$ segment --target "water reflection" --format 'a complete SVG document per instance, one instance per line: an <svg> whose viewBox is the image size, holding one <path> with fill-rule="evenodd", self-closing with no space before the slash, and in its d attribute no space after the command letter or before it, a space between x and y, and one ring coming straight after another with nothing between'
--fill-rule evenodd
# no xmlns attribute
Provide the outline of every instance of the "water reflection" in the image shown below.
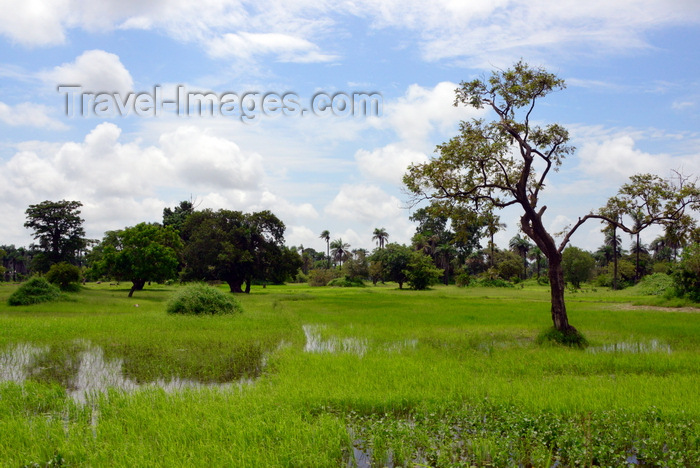
<svg viewBox="0 0 700 468"><path fill-rule="evenodd" d="M160 388L168 392L177 392L185 389L200 388L219 388L223 389L240 388L253 382L252 378L245 378L237 381L224 383L204 383L193 380L176 378L162 379L142 384L124 376L122 359L106 360L102 348L83 342L77 342L85 349L77 355L78 365L74 375L70 376L66 386L68 395L75 401L79 403L86 403L90 397L100 393L104 393L109 389L114 389L126 392L132 392L145 388ZM37 370L35 365L37 360L50 351L48 348L37 347L27 344L19 344L0 355L0 381L10 381L18 383L22 383L31 377Z"/></svg>
<svg viewBox="0 0 700 468"><path fill-rule="evenodd" d="M671 354L672 352L670 345L661 343L657 340L652 340L647 343L641 342L622 342L604 345L597 347L589 347L586 352L597 353L662 353Z"/></svg>

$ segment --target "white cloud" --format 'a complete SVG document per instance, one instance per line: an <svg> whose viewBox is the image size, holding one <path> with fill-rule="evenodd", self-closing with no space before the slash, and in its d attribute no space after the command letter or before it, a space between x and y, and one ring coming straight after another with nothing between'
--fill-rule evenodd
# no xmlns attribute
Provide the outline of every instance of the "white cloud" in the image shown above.
<svg viewBox="0 0 700 468"><path fill-rule="evenodd" d="M290 34L272 33L255 33L241 32L239 33L227 33L212 40L209 45L209 54L213 57L220 58L235 57L240 59L247 60L259 55L276 54L280 62L298 62L303 63L332 61L336 56L321 53L318 46L307 40Z"/></svg>
<svg viewBox="0 0 700 468"><path fill-rule="evenodd" d="M700 173L700 153L694 155L680 156L674 156L664 153L652 154L638 149L634 138L627 134L621 134L599 141L586 141L578 152L580 163L579 167L585 174L596 177L598 185L606 184L617 185L626 181L631 176L638 173L652 173L665 177L669 175L672 169L681 169L687 173Z"/></svg>
<svg viewBox="0 0 700 468"><path fill-rule="evenodd" d="M43 105L31 103L23 103L11 106L0 101L0 120L6 124L12 126L27 126L57 130L66 130L68 126L52 117L50 115L52 111L49 107Z"/></svg>
<svg viewBox="0 0 700 468"><path fill-rule="evenodd" d="M42 72L39 76L53 87L61 85L77 85L82 87L82 91L111 93L116 92L124 94L133 90L133 80L130 73L124 66L117 55L101 50L89 50L80 55L74 62L65 63L50 70Z"/></svg>
<svg viewBox="0 0 700 468"><path fill-rule="evenodd" d="M390 144L384 147L376 149L371 152L361 149L356 152L355 157L361 172L368 177L394 184L401 184L402 178L409 165L413 163L422 163L428 160L427 156L423 153L409 148L404 148L400 145L396 144Z"/></svg>
<svg viewBox="0 0 700 468"><path fill-rule="evenodd" d="M385 219L390 219L401 212L401 202L395 197L388 194L378 187L371 185L343 185L334 199L325 208L326 213L345 219L356 220L363 223L380 222Z"/></svg>
<svg viewBox="0 0 700 468"><path fill-rule="evenodd" d="M246 154L232 141L206 133L194 127L189 126L179 128L173 132L162 135L159 144L175 168L175 171L183 182L194 187L209 187L213 186L222 189L234 189L249 190L257 188L264 174L261 155L255 154Z"/></svg>

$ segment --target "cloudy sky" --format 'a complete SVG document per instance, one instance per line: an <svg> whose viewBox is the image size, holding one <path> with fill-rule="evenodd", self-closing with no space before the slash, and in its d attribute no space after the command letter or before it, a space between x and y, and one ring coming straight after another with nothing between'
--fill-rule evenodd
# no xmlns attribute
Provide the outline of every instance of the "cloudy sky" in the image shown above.
<svg viewBox="0 0 700 468"><path fill-rule="evenodd" d="M88 237L101 238L104 231L161 219L163 208L193 197L201 208L253 211L269 208L285 222L287 244L324 249L319 233L325 229L355 247L372 248L372 229L386 227L392 241L408 242L414 230L400 178L408 163L428 160L436 145L454 136L459 120L488 115L452 105L456 84L508 66L521 58L565 78L568 88L542 101L535 117L540 123L559 122L571 131L577 151L550 180L546 191L547 223L555 231L604 203L631 174L645 171L667 176L673 168L700 175L700 3L695 0L526 0L334 0L103 0L0 0L0 244L29 245L32 237L23 226L26 206L46 200L80 199ZM342 115L341 106L331 112L251 113L252 118L240 118L241 109L202 116L181 104L166 105L152 116L134 111L133 100L111 108L104 95L155 97L156 87L164 100L174 99L178 90L242 96L249 93L297 96L294 112L308 107L316 94L376 93L381 96L381 115ZM600 225L590 224L573 237L573 244L592 250L601 244ZM496 239L503 246L517 231L517 211L501 213L509 228ZM103 97L102 108L93 100L58 90L61 85ZM86 112L66 111L67 101L85 103Z"/></svg>

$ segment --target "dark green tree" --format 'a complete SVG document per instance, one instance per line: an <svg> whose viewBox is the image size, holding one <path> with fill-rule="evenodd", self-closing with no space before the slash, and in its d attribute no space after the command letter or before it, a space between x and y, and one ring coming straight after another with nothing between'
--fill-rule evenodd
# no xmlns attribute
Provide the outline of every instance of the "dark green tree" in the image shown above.
<svg viewBox="0 0 700 468"><path fill-rule="evenodd" d="M40 253L35 259L36 269L46 273L51 265L61 262L76 263L79 252L86 247L85 232L83 226L84 219L80 217L82 202L62 200L57 202L47 200L35 205L30 205L25 212L27 217L24 227L33 230L33 238L38 241L37 246Z"/></svg>
<svg viewBox="0 0 700 468"><path fill-rule="evenodd" d="M182 235L185 240L184 257L185 266L184 278L195 280L219 280L227 282L232 293L249 292L253 278L265 279L269 275L284 244L285 225L275 215L268 211L247 214L239 211L223 210L214 211L208 210L198 211L189 216L183 227Z"/></svg>
<svg viewBox="0 0 700 468"><path fill-rule="evenodd" d="M383 272L381 276L384 280L393 281L399 284L399 289L403 289L403 284L409 279L406 273L413 254L414 250L406 246L395 243L389 243L382 249L375 250L371 257L371 261L376 265L381 265Z"/></svg>
<svg viewBox="0 0 700 468"><path fill-rule="evenodd" d="M180 204L172 209L168 207L164 208L163 213L163 226L167 227L169 226L180 232L187 218L194 212L195 208L193 201L189 200L185 200L178 203Z"/></svg>

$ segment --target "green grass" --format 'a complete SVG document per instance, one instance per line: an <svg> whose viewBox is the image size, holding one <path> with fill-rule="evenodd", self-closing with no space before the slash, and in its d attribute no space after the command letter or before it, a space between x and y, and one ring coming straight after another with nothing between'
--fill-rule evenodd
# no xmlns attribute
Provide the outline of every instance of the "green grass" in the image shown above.
<svg viewBox="0 0 700 468"><path fill-rule="evenodd" d="M67 301L16 307L0 306L0 354L26 343L42 350L26 383L0 382L0 466L44 465L57 459L70 466L345 466L357 456L370 454L375 467L390 461L396 466L550 466L559 460L560 466L624 465L631 455L650 466L696 466L700 464L700 313L628 306L648 299L627 291L585 290L568 296L569 321L585 335L591 347L583 350L536 342L538 335L550 326L548 288L527 283L523 288L462 288L437 286L428 291L400 291L393 284L362 288L312 288L306 285L255 287L251 295L237 295L244 313L220 316L178 316L165 313L166 303L179 287L152 286L127 299L128 288L91 284ZM114 390L89 396L87 404L77 403L68 395L85 351L101 347L108 362L122 361L123 376L142 388L132 394ZM202 382L206 386L170 392L148 384L177 377ZM336 352L305 352L305 327ZM614 343L639 343L643 353L599 351ZM1 304L17 286L0 285ZM237 383L244 378L255 378L253 383Z"/></svg>

